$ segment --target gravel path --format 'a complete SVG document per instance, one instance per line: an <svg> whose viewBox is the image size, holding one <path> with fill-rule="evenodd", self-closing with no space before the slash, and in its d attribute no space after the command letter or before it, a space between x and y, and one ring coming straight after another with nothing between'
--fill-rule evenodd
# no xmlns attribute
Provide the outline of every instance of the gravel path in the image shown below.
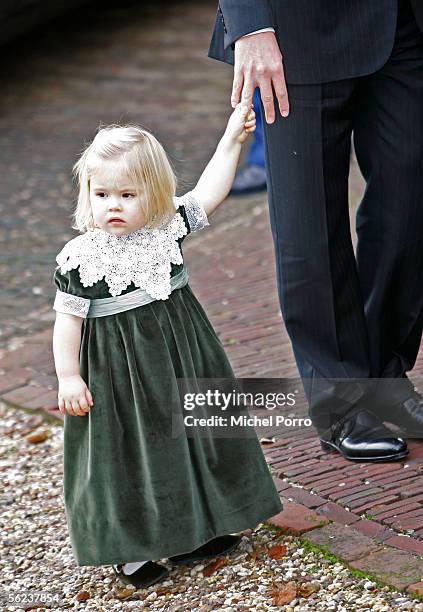
<svg viewBox="0 0 423 612"><path fill-rule="evenodd" d="M0 563L0 610L25 610L17 605L9 606L5 601L6 596L32 591L59 595L51 610L80 609L100 611L141 609L171 611L264 611L283 610L287 612L302 611L383 611L423 610L423 604L386 588L381 588L367 579L356 577L340 563L333 564L320 554L302 547L301 541L262 525L252 532L245 532L238 550L222 560L174 569L166 581L142 591L131 590L116 581L111 567L79 567L75 566L68 536L62 494L62 455L63 429L60 423L43 421L41 416L0 405L0 470L4 491L0 503L1 558ZM31 436L41 441L29 441Z"/></svg>

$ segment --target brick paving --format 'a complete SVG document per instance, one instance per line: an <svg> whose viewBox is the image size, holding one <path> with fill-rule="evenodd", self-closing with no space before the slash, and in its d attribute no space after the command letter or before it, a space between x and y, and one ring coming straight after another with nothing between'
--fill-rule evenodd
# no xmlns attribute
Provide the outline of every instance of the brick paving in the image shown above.
<svg viewBox="0 0 423 612"><path fill-rule="evenodd" d="M229 113L230 68L205 57L214 16L215 2L200 3L185 2L133 4L88 6L74 13L74 19L59 22L10 47L12 60L1 68L4 86L0 106L0 143L5 153L1 160L0 214L2 218L0 271L5 281L0 310L0 399L9 404L61 419L57 409L56 384L51 348L54 292L52 281L55 254L74 235L69 222L72 203L70 168L84 141L93 135L98 124L120 121L139 122L153 130L164 143L181 179L181 192L190 187L211 154ZM389 583L419 593L423 592L419 568L388 580L383 573L389 551L401 567L423 555L423 443L410 440L410 457L394 464L352 464L338 455L323 453L312 430L277 431L271 428L264 434L277 436L276 441L263 447L286 507L276 524L294 533L314 534L315 541L334 542L332 530L343 529L344 538L354 533L352 552L339 552L364 569L372 570ZM280 315L276 287L273 249L265 195L229 199L211 219L211 227L186 241L184 252L193 287L221 338L238 377L290 378L300 386L291 346ZM351 221L363 187L353 160L351 179ZM423 349L412 374L416 383L423 374ZM305 416L305 401L298 401L298 411ZM361 552L375 550L370 556Z"/></svg>

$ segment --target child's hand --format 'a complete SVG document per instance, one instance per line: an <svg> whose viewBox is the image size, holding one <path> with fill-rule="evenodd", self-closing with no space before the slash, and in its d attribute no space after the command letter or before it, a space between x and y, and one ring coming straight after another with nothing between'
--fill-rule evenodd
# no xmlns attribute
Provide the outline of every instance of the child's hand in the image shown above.
<svg viewBox="0 0 423 612"><path fill-rule="evenodd" d="M86 384L80 375L71 375L59 379L58 402L60 411L63 415L67 413L72 416L84 416L89 412L93 402L92 396Z"/></svg>
<svg viewBox="0 0 423 612"><path fill-rule="evenodd" d="M226 134L232 139L242 144L247 138L249 133L254 132L256 128L256 116L254 111L251 107L250 110L245 106L239 103L235 108L228 121L228 124L226 130Z"/></svg>

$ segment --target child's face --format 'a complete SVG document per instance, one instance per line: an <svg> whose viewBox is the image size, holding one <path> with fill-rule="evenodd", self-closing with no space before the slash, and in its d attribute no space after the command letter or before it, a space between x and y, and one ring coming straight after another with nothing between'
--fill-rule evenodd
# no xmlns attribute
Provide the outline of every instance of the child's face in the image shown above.
<svg viewBox="0 0 423 612"><path fill-rule="evenodd" d="M145 223L144 208L146 196L141 193L138 197L136 188L130 178L126 176L116 162L106 162L95 172L90 181L90 199L93 216L96 226L112 234L119 235L125 235L140 229Z"/></svg>

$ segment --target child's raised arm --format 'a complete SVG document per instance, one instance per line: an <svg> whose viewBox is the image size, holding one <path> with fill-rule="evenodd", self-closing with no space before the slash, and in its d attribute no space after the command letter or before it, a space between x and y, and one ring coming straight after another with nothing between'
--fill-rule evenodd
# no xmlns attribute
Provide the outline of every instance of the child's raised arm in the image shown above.
<svg viewBox="0 0 423 612"><path fill-rule="evenodd" d="M82 318L71 314L57 312L54 328L53 339L53 349L56 372L59 384L58 395L59 411L64 414L67 412L73 416L85 416L93 404L92 396L86 384L80 375L79 358L81 335Z"/></svg>
<svg viewBox="0 0 423 612"><path fill-rule="evenodd" d="M197 184L192 191L193 197L201 204L208 215L214 211L224 200L230 191L236 171L241 151L242 145L247 138L249 133L255 131L255 114L253 110L238 104L230 117L224 134L219 142L215 152L202 174Z"/></svg>

